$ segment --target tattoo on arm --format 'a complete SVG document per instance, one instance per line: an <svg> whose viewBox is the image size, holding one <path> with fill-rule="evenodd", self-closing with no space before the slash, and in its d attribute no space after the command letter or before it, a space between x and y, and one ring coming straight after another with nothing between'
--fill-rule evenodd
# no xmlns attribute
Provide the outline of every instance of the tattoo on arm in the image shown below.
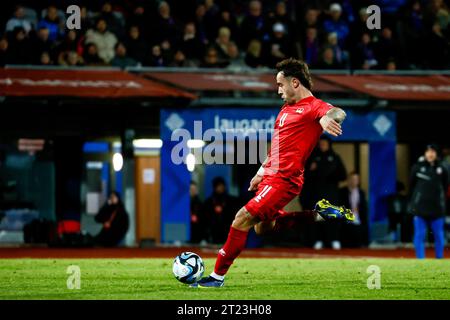
<svg viewBox="0 0 450 320"><path fill-rule="evenodd" d="M333 108L329 110L326 114L326 115L340 124L345 120L346 116L346 115L345 111L340 108L334 107Z"/></svg>

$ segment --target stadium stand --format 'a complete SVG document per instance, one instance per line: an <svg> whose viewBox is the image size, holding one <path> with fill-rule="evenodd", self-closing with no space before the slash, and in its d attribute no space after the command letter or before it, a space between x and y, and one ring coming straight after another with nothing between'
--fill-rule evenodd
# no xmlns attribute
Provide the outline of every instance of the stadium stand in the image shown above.
<svg viewBox="0 0 450 320"><path fill-rule="evenodd" d="M81 30L68 30L65 26L66 19L65 10L67 1L24 1L19 5L4 10L0 19L0 66L15 64L80 66L112 65L122 67L138 65L143 66L216 67L223 68L237 66L255 68L272 68L279 61L289 56L305 59L313 69L347 69L386 70L445 69L449 67L449 39L450 31L448 3L442 0L422 1L393 1L381 0L373 1L381 7L383 12L383 28L376 32L363 32L368 28L363 28L369 16L366 11L369 1L331 1L327 0L305 1L260 1L210 0L204 1L190 0L181 2L169 1L145 1L119 0L95 2L73 1L81 6Z"/></svg>

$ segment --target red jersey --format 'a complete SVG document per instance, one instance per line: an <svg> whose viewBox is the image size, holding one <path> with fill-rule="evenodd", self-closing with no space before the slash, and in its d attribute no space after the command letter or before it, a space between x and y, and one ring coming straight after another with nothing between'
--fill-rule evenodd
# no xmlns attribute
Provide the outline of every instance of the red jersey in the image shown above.
<svg viewBox="0 0 450 320"><path fill-rule="evenodd" d="M291 105L285 104L278 115L274 127L274 132L268 161L265 166L265 179L269 176L276 177L280 177L300 186L303 182L303 176L305 163L318 142L323 130L319 122L320 118L326 114L333 106L313 96L310 96L301 100L295 104Z"/></svg>

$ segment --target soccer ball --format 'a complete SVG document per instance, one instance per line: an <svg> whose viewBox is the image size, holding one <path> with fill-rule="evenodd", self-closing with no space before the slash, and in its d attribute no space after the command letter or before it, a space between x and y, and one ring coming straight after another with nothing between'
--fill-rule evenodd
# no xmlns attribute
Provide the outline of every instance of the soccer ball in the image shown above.
<svg viewBox="0 0 450 320"><path fill-rule="evenodd" d="M190 284L197 282L203 275L205 269L204 264L200 256L192 252L183 252L175 258L173 265L173 273L176 279L183 283Z"/></svg>

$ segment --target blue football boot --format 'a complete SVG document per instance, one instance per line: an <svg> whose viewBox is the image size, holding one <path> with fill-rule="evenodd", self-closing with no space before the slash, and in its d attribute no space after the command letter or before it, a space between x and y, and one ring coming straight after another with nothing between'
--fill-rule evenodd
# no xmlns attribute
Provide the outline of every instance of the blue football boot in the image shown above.
<svg viewBox="0 0 450 320"><path fill-rule="evenodd" d="M201 288L224 287L224 280L218 280L210 276L209 276L201 279L197 282L190 285L190 287Z"/></svg>

